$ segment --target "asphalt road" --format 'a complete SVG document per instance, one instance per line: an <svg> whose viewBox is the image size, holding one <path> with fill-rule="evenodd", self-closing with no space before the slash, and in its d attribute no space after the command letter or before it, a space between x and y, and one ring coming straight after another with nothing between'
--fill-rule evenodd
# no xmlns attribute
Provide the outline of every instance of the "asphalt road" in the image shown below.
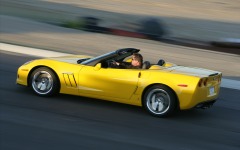
<svg viewBox="0 0 240 150"><path fill-rule="evenodd" d="M0 103L0 150L7 150L17 149L32 150L44 150L87 149L122 149L126 150L131 149L175 149L186 150L219 149L238 150L240 147L239 141L240 137L240 121L239 119L240 111L239 90L221 88L221 93L219 99L211 109L203 110L190 110L180 112L173 117L164 119L152 117L139 107L132 106L86 98L67 95L61 95L50 98L44 98L34 95L29 88L19 86L15 84L17 68L23 63L34 58L29 56L19 54L0 52L0 78L1 82L0 87L0 94L1 98Z"/></svg>

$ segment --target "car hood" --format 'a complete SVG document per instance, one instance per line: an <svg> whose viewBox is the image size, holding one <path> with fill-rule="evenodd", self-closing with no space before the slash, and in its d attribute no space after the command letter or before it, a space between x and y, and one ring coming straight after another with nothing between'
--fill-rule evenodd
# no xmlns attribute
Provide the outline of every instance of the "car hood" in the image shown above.
<svg viewBox="0 0 240 150"><path fill-rule="evenodd" d="M207 69L200 68L194 67L177 66L176 66L172 67L165 69L173 73L182 74L194 76L205 77L218 74L219 72Z"/></svg>
<svg viewBox="0 0 240 150"><path fill-rule="evenodd" d="M91 58L92 58L92 56L84 55L67 55L69 56L55 57L49 58L49 59L61 62L65 62L74 64L78 64L78 61L82 59Z"/></svg>

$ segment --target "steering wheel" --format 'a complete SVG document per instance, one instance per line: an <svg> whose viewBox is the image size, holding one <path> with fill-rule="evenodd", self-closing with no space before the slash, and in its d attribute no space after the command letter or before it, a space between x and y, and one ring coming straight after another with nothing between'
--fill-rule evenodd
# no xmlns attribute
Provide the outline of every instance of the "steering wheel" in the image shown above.
<svg viewBox="0 0 240 150"><path fill-rule="evenodd" d="M108 67L115 68L117 67L116 62L115 60L110 60L106 63L108 63Z"/></svg>

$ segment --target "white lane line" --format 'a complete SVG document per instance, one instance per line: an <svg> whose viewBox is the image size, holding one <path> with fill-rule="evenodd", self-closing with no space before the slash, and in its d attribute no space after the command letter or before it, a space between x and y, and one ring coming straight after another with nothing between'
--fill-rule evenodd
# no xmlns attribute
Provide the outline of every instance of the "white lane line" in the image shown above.
<svg viewBox="0 0 240 150"><path fill-rule="evenodd" d="M228 79L223 78L221 83L221 87L229 88L232 89L240 90L240 81Z"/></svg>
<svg viewBox="0 0 240 150"><path fill-rule="evenodd" d="M9 44L4 43L0 43L0 50L12 52L24 54L36 56L43 57L54 57L70 55L70 54L58 52L56 52L45 50L40 49L32 48L21 46Z"/></svg>
<svg viewBox="0 0 240 150"><path fill-rule="evenodd" d="M68 53L63 53L50 51L46 50L39 49L26 47L22 46L12 45L13 44L0 43L0 50L5 51L13 52L18 53L29 55L37 56L42 57L56 57L61 56L72 55ZM227 88L240 90L240 81L236 80L227 79L223 78L222 80L221 87Z"/></svg>

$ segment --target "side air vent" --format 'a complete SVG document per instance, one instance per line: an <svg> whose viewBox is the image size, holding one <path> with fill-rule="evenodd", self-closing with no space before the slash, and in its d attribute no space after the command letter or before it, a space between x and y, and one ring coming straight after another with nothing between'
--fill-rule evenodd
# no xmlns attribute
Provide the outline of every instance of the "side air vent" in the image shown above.
<svg viewBox="0 0 240 150"><path fill-rule="evenodd" d="M75 79L74 74L70 73L63 73L63 76L66 86L71 87L77 87L77 84Z"/></svg>

